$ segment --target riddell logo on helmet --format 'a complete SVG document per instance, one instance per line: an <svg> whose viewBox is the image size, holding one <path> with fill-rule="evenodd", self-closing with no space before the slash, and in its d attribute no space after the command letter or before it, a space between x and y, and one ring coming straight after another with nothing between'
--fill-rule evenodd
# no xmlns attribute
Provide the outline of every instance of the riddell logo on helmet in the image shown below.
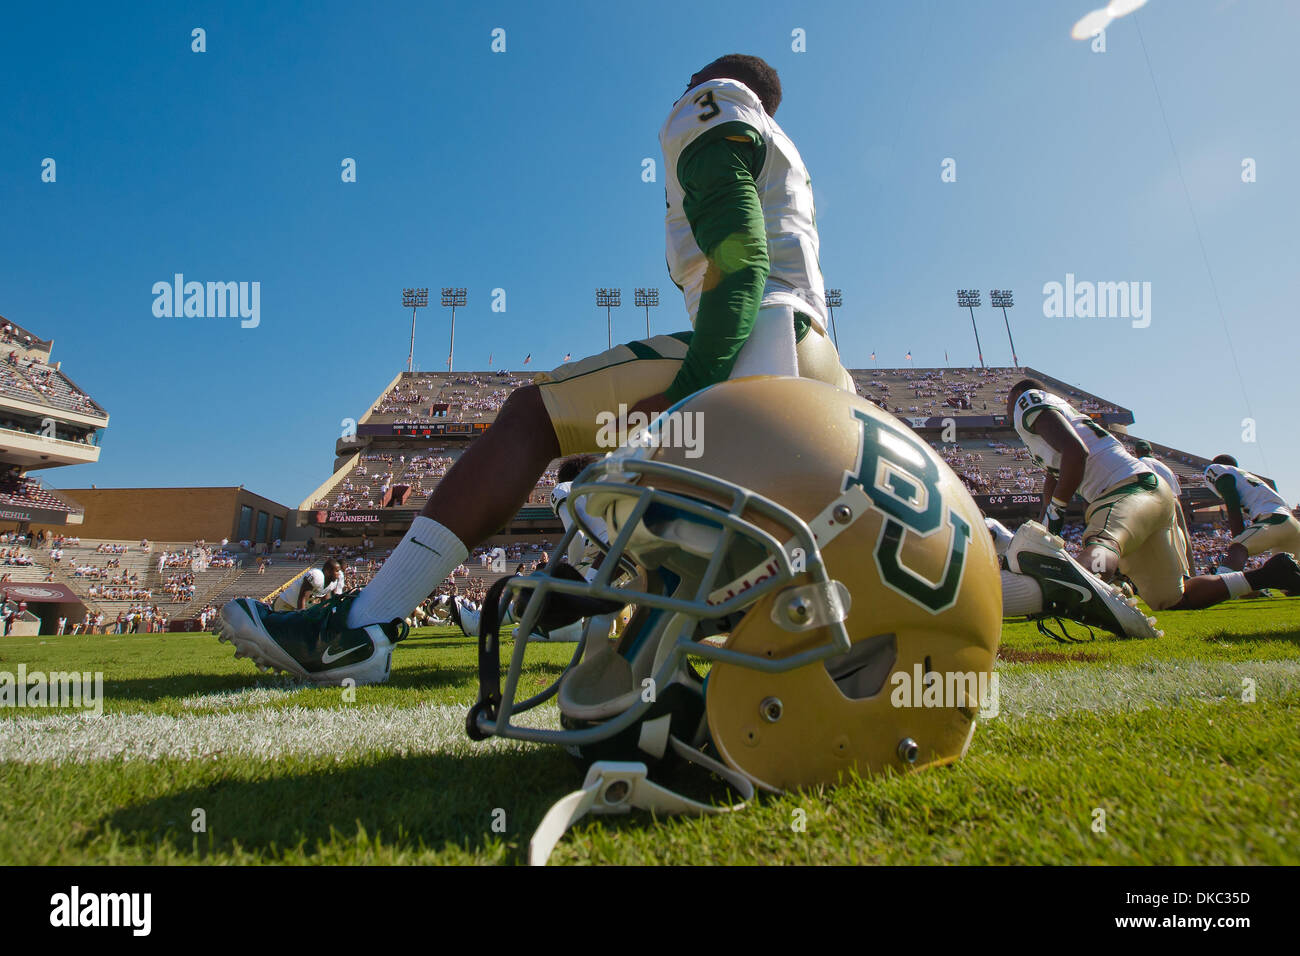
<svg viewBox="0 0 1300 956"><path fill-rule="evenodd" d="M920 663L913 665L912 673L896 670L889 679L894 688L891 694L891 705L897 708L961 708L978 709L978 716L983 719L994 719L1000 711L999 690L999 676L997 672L924 672Z"/></svg>
<svg viewBox="0 0 1300 956"><path fill-rule="evenodd" d="M652 418L644 412L629 412L626 403L619 405L618 412L602 411L595 416L598 429L596 439L597 447L610 449L623 447L682 448L687 459L695 459L703 456L703 412L671 411Z"/></svg>
<svg viewBox="0 0 1300 956"><path fill-rule="evenodd" d="M744 593L776 574L779 569L777 561L773 559L760 567L752 570L744 576L711 593L706 601L711 605L717 605L722 604L736 596Z"/></svg>
<svg viewBox="0 0 1300 956"><path fill-rule="evenodd" d="M762 582L776 575L780 569L780 565L775 558L771 558L730 582L711 592L707 599L708 604L716 606L750 590ZM791 569L796 574L805 572L807 568L806 556L802 548L792 546L789 550Z"/></svg>

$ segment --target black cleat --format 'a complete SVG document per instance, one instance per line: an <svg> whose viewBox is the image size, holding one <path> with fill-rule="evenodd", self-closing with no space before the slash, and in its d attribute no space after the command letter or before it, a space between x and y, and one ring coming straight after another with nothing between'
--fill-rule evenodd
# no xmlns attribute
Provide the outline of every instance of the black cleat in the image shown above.
<svg viewBox="0 0 1300 956"><path fill-rule="evenodd" d="M1247 581L1255 590L1272 589L1281 590L1291 597L1300 594L1300 565L1290 553L1282 552L1273 556L1260 568L1246 572Z"/></svg>

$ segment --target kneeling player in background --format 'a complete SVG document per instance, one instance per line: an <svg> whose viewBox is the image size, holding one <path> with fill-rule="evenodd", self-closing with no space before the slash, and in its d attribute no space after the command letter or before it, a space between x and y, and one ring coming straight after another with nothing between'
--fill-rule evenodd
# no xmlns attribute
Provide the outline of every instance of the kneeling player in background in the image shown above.
<svg viewBox="0 0 1300 956"><path fill-rule="evenodd" d="M292 583L275 598L274 609L278 612L288 612L303 610L311 603L317 603L335 595L342 595L346 589L343 568L333 559L328 559L319 569L311 568L303 576L300 581Z"/></svg>
<svg viewBox="0 0 1300 956"><path fill-rule="evenodd" d="M1205 471L1205 484L1225 503L1230 529L1235 536L1218 569L1220 573L1240 572L1250 557L1270 551L1277 555L1288 554L1295 558L1300 557L1300 525L1283 498L1262 479L1241 469L1233 456L1224 454L1216 457ZM1287 593L1296 593L1292 587Z"/></svg>
<svg viewBox="0 0 1300 956"><path fill-rule="evenodd" d="M1181 525L1172 489L1147 465L1132 456L1114 436L1088 416L1080 413L1037 381L1026 379L1013 386L1008 396L1008 415L1036 461L1046 469L1042 518L1049 531L1059 532L1069 503L1076 491L1088 502L1081 564L1105 580L1120 572L1131 580L1144 600L1155 610L1186 610L1203 608L1265 588L1300 590L1300 566L1288 555L1279 555L1259 570L1190 577L1186 531Z"/></svg>

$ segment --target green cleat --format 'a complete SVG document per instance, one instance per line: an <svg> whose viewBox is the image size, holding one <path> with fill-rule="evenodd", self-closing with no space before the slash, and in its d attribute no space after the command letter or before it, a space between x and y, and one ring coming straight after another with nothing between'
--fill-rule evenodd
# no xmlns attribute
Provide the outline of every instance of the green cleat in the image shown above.
<svg viewBox="0 0 1300 956"><path fill-rule="evenodd" d="M400 620L350 629L346 624L349 610L359 591L293 612L275 612L266 604L245 598L230 601L221 609L218 632L219 640L234 644L237 657L248 657L261 667L285 672L315 684L339 686L350 680L356 685L384 683L391 673L392 646L406 637L409 629L406 623Z"/></svg>

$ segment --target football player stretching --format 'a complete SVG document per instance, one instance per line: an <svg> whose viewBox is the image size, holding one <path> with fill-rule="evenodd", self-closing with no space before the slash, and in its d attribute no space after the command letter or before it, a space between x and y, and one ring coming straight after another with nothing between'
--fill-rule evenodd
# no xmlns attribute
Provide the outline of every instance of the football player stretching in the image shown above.
<svg viewBox="0 0 1300 956"><path fill-rule="evenodd" d="M1224 570L1221 574L1190 576L1185 528L1181 524L1171 488L1149 466L1128 453L1123 444L1090 417L1079 412L1036 380L1024 379L1013 386L1008 395L1008 415L1036 461L1047 471L1041 516L1049 531L1058 532L1066 509L1076 492L1087 502L1086 523L1079 563L1107 580L1119 571L1131 580L1142 597L1154 610L1203 608L1265 588L1300 590L1300 567L1289 554L1277 555L1261 568L1251 571Z"/></svg>
<svg viewBox="0 0 1300 956"><path fill-rule="evenodd" d="M1205 471L1205 484L1225 503L1229 525L1234 537L1219 568L1220 573L1238 572L1243 569L1248 558L1271 550L1276 555L1288 554L1294 558L1300 557L1300 525L1283 498L1262 479L1241 469L1233 456L1224 454L1216 457Z"/></svg>

